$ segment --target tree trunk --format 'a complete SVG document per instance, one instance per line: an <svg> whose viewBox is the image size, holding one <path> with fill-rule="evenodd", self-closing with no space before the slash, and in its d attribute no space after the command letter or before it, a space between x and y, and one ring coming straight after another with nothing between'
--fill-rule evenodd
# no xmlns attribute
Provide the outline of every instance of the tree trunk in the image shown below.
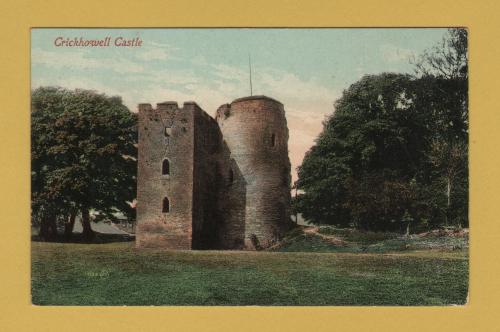
<svg viewBox="0 0 500 332"><path fill-rule="evenodd" d="M44 219L42 219L41 222L39 234L39 238L43 241L48 241L49 235L49 229L47 221Z"/></svg>
<svg viewBox="0 0 500 332"><path fill-rule="evenodd" d="M449 222L449 217L451 201L451 179L449 175L447 178L447 189L446 193L447 197L447 205L445 217L445 225L448 226Z"/></svg>
<svg viewBox="0 0 500 332"><path fill-rule="evenodd" d="M57 239L57 229L56 216L53 214L47 214L42 217L40 230L39 235L40 238L44 241L53 241Z"/></svg>
<svg viewBox="0 0 500 332"><path fill-rule="evenodd" d="M72 210L68 219L67 218L65 224L64 235L66 240L70 240L72 236L73 231L76 217L76 210Z"/></svg>
<svg viewBox="0 0 500 332"><path fill-rule="evenodd" d="M451 197L451 181L449 176L447 179L447 205L448 209L450 207Z"/></svg>
<svg viewBox="0 0 500 332"><path fill-rule="evenodd" d="M95 235L95 234L91 227L89 210L87 209L82 209L82 219L81 219L83 230L82 236L85 241L89 241L93 239Z"/></svg>
<svg viewBox="0 0 500 332"><path fill-rule="evenodd" d="M449 224L451 203L451 176L448 176L446 179L446 222L446 226L450 225Z"/></svg>

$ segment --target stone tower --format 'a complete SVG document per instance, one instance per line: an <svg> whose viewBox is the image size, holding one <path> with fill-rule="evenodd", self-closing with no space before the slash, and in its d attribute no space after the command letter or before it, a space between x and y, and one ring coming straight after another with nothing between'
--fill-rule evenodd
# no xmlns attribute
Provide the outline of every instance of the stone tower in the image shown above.
<svg viewBox="0 0 500 332"><path fill-rule="evenodd" d="M193 102L186 102L181 109L176 102L159 103L155 109L149 104L139 104L139 135L138 154L136 246L173 249L257 249L270 246L281 238L289 225L290 217L290 164L288 156L288 130L283 105L276 100L263 96L253 96L235 100L230 104L222 105L217 111L216 119L211 117Z"/></svg>
<svg viewBox="0 0 500 332"><path fill-rule="evenodd" d="M215 223L218 219L217 214L217 192L210 191L215 186L215 173L216 153L219 149L221 138L217 123L194 102L186 102L180 109L176 102L158 103L156 110L149 104L139 104L139 127L137 191L137 217L136 246L175 249L199 249L213 246L215 239Z"/></svg>
<svg viewBox="0 0 500 332"><path fill-rule="evenodd" d="M222 133L224 141L229 149L231 158L238 169L238 173L245 185L245 203L244 222L244 242L246 248L267 247L283 236L289 225L290 219L290 163L288 155L288 131L284 108L280 102L265 96L252 96L234 100L231 104L226 104L219 107L216 118Z"/></svg>
<svg viewBox="0 0 500 332"><path fill-rule="evenodd" d="M192 237L192 189L184 184L193 182L193 112L187 109L196 107L190 104L185 105L186 110L180 109L176 102L157 103L157 108L153 109L150 104L139 104L139 136L138 145L137 220L136 243L137 247L160 247L190 249Z"/></svg>

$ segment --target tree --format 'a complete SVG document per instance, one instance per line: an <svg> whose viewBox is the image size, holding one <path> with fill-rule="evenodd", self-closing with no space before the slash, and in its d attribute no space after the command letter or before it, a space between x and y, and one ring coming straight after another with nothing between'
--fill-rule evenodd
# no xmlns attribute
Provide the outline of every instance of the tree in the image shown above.
<svg viewBox="0 0 500 332"><path fill-rule="evenodd" d="M433 113L434 122L432 131L434 135L431 139L431 148L428 154L429 163L433 169L434 181L441 184L441 192L446 194L446 205L443 211L446 226L453 220L460 226L468 224L468 85L468 49L467 30L462 28L449 29L441 44L434 47L422 54L415 63L417 75L426 83L422 92L432 103L426 102L427 106Z"/></svg>
<svg viewBox="0 0 500 332"><path fill-rule="evenodd" d="M427 50L416 59L413 59L417 76L432 76L451 80L456 79L463 79L467 80L468 76L468 34L466 29L462 28L450 28L439 44Z"/></svg>
<svg viewBox="0 0 500 332"><path fill-rule="evenodd" d="M349 87L335 105L335 113L325 122L323 131L317 140L315 145L306 155L303 163L299 168L299 188L305 191L300 201L300 207L306 218L317 223L331 223L343 226L352 225L360 228L378 230L400 227L394 220L401 220L406 209L410 209L411 183L418 178L427 141L420 139L428 134L426 115L415 111L414 103L416 91L415 81L409 75L387 74L368 75Z"/></svg>
<svg viewBox="0 0 500 332"><path fill-rule="evenodd" d="M468 105L467 32L463 29L451 29L441 44L423 54L416 63L417 76L394 74L367 75L344 91L342 96L335 104L335 112L325 121L323 131L305 157L299 169L298 187L305 192L297 200L297 208L308 219L316 223L328 223L374 230L397 230L409 232L410 228L436 226L443 224L467 225L468 203Z"/></svg>
<svg viewBox="0 0 500 332"><path fill-rule="evenodd" d="M136 116L125 107L119 97L111 97L91 91L83 90L72 91L60 88L44 87L32 91L32 208L34 220L41 223L41 236L50 239L53 235L45 234L45 229L54 229L46 225L54 225L59 215L67 221L66 235L70 233L77 211L81 212L84 238L89 239L94 235L90 223L90 210L95 210L104 215L111 217L113 212L120 211L130 213L130 208L127 202L131 202L135 196L136 152L137 133L136 124Z"/></svg>
<svg viewBox="0 0 500 332"><path fill-rule="evenodd" d="M464 141L456 141L448 142L440 140L433 141L429 155L431 165L437 175L436 179L445 183L441 186L446 188L443 192L446 196L446 210L444 208L445 224L448 225L450 219L455 219L457 224L461 226L469 222L459 214L454 217L450 215L453 211L458 212L457 210L463 210L463 205L467 206L468 200L467 194L468 183L467 179L468 171L467 148ZM457 207L456 202L461 202Z"/></svg>

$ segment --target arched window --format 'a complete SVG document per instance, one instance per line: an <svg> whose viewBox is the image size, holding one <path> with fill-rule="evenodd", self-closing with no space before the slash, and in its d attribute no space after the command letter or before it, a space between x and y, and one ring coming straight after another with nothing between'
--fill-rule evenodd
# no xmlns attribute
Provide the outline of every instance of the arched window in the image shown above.
<svg viewBox="0 0 500 332"><path fill-rule="evenodd" d="M164 159L162 165L162 175L169 175L170 173L170 168L169 161L168 159Z"/></svg>
<svg viewBox="0 0 500 332"><path fill-rule="evenodd" d="M276 137L274 133L271 135L271 147L274 147L276 143Z"/></svg>
<svg viewBox="0 0 500 332"><path fill-rule="evenodd" d="M170 137L172 134L172 128L170 127L165 127L164 129L164 133L165 137Z"/></svg>
<svg viewBox="0 0 500 332"><path fill-rule="evenodd" d="M168 213L170 210L170 205L169 201L167 197L166 196L163 200L162 207L162 213Z"/></svg>

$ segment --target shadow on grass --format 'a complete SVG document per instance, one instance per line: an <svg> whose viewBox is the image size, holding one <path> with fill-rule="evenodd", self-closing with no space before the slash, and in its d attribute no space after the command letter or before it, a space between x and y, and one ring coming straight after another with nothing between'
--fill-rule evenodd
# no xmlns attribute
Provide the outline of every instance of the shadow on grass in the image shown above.
<svg viewBox="0 0 500 332"><path fill-rule="evenodd" d="M74 233L70 239L66 238L62 235L60 235L55 239L50 241L46 241L42 239L37 235L32 235L31 240L35 242L42 242L65 243L74 243L97 244L103 244L117 242L129 242L135 240L135 236L126 234L108 234L95 232L95 236L89 240L84 238L81 233Z"/></svg>

